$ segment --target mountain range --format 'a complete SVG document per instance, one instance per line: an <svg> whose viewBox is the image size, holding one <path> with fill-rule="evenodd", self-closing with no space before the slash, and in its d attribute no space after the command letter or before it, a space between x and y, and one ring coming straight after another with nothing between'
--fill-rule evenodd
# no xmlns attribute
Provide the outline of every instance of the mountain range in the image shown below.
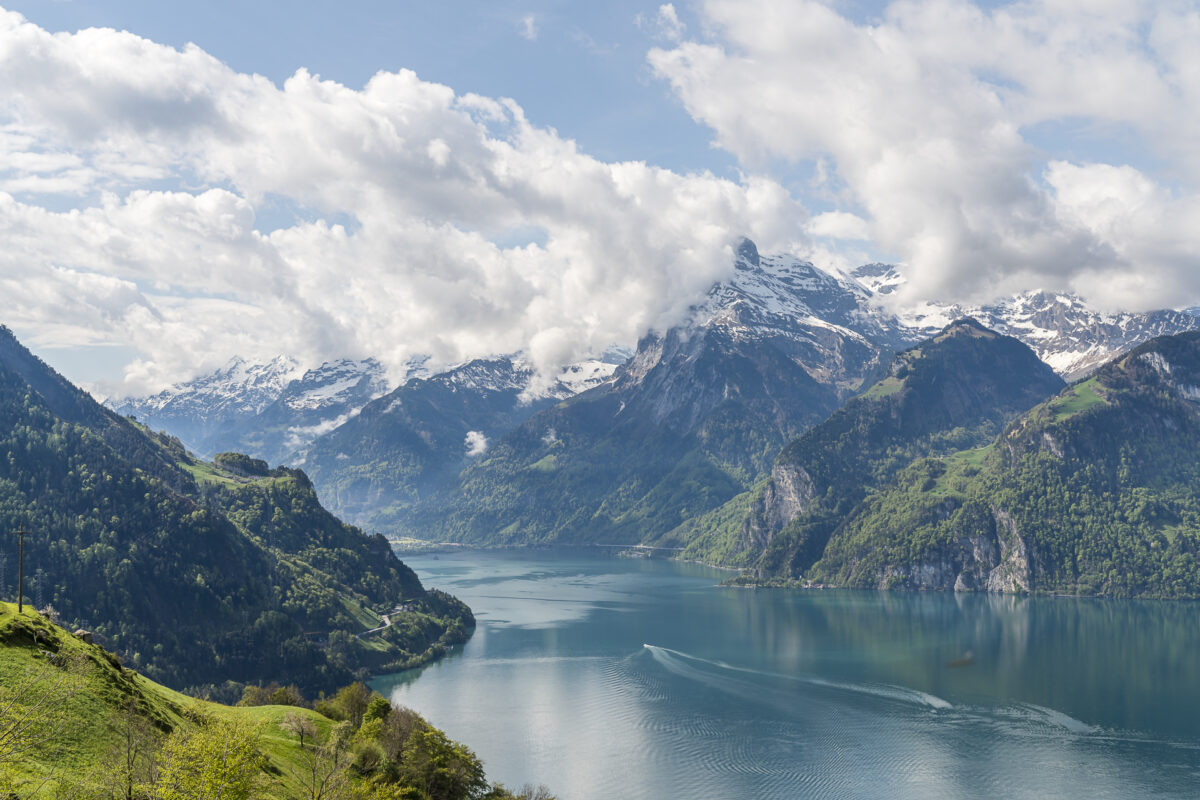
<svg viewBox="0 0 1200 800"><path fill-rule="evenodd" d="M622 353L572 367L547 389L532 391L534 373L516 356L467 363L441 373L415 377L371 400L378 383L322 416L301 420L295 407L281 401L291 384L273 384L274 398L226 429L221 445L303 466L330 509L354 522L385 533L481 543L576 542L655 543L721 562L756 568L761 576L798 576L796 554L779 545L767 561L758 561L732 531L741 529L763 495L778 491L779 451L869 388L895 377L893 356L948 330L947 325L965 315L1006 342L1018 341L1063 378L1077 379L1119 353L1151 338L1194 329L1200 320L1185 311L1104 314L1070 294L1030 292L978 307L936 305L894 314L887 303L904 278L893 265L867 264L842 277L791 257L760 254L748 239L739 246L731 277L714 285L683 325L644 337L626 361ZM1019 408L1011 405L949 428L967 426L979 444ZM158 397L158 406L184 409L200 392L186 384ZM242 393L232 374L200 381L205 392L224 380L234 397ZM180 432L190 423L184 412L175 418L158 417L169 432ZM905 452L939 454L949 444L931 440ZM1037 392L1053 394L1046 370L1042 367ZM152 418L144 400L117 407L144 408L138 419ZM247 389L245 409L260 393Z"/></svg>
<svg viewBox="0 0 1200 800"><path fill-rule="evenodd" d="M250 454L276 464L288 460L322 434L344 423L372 399L389 389L384 368L374 359L356 360L342 359L303 371L292 358L281 356L265 364L250 364L236 357L221 369L147 397L118 399L107 404L117 413L132 417L154 429L167 431L181 440L193 453L208 458L221 451L236 451Z"/></svg>
<svg viewBox="0 0 1200 800"><path fill-rule="evenodd" d="M1121 596L1200 597L1200 458L1200 331L1154 338L1117 358L1016 418L985 446L913 461L845 517L806 576L811 580L858 587L1036 592Z"/></svg>

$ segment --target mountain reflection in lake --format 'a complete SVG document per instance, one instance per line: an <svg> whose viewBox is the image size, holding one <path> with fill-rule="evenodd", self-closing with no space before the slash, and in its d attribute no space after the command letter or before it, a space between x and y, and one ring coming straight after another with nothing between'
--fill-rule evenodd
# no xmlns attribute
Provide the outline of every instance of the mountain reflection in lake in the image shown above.
<svg viewBox="0 0 1200 800"><path fill-rule="evenodd" d="M727 798L1200 797L1200 653L1195 644L1197 604L969 595L732 589L715 586L725 574L701 567L654 560L589 557L577 551L453 553L407 559L426 585L448 590L472 605L480 623L475 637L458 653L425 669L378 679L373 684L397 703L415 708L482 756L490 776L506 783L545 782L562 798Z"/></svg>

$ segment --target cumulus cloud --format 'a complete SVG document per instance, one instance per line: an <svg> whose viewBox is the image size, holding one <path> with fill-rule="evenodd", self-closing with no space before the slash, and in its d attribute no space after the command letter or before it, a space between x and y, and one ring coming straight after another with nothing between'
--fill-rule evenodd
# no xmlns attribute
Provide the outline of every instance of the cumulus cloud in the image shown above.
<svg viewBox="0 0 1200 800"><path fill-rule="evenodd" d="M809 231L818 236L870 238L877 250L908 263L907 299L972 300L1032 285L1071 286L1110 304L1173 305L1200 292L1195 249L1185 232L1196 224L1200 152L1194 145L1200 129L1200 12L1193 3L1118 1L1088 4L1035 0L986 8L963 0L890 3L877 21L861 22L839 12L839 4L774 0L704 0L697 5L708 37L650 51L649 63L672 87L693 117L715 131L715 144L735 154L748 169L765 169L777 161L811 164L822 189L843 207L814 219ZM1170 190L1109 153L1140 150L1150 153L1176 185ZM1075 149L1094 153L1087 160L1070 158Z"/></svg>
<svg viewBox="0 0 1200 800"><path fill-rule="evenodd" d="M112 393L150 390L221 364L234 354L262 360L284 352L306 363L372 355L401 371L413 355L429 354L432 366L523 349L546 375L566 362L681 319L690 303L731 267L731 246L744 234L769 247L804 241L805 211L777 181L750 175L737 181L660 169L638 162L606 163L581 152L575 143L530 122L516 101L461 94L407 71L379 73L357 90L300 70L279 87L264 77L237 73L195 45L176 50L127 33L101 29L54 35L7 11L0 19L0 228L7 244L0 256L0 286L9 300L5 321L58 344L130 344L142 354ZM263 208L294 208L297 218L281 227L259 225Z"/></svg>
<svg viewBox="0 0 1200 800"><path fill-rule="evenodd" d="M482 431L468 431L465 438L466 454L469 458L479 456L486 452L488 445L488 440Z"/></svg>

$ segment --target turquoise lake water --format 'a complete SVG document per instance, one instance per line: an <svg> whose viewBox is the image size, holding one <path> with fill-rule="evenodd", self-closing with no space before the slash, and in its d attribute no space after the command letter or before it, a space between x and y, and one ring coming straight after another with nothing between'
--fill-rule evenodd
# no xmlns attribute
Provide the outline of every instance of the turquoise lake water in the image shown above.
<svg viewBox="0 0 1200 800"><path fill-rule="evenodd" d="M479 620L476 634L460 651L422 670L379 678L372 684L399 704L414 708L481 756L491 778L508 784L545 783L563 800L599 798L1200 798L1200 604L936 594L732 589L716 586L726 573L667 561L595 557L580 551L446 553L406 558L425 584L456 594L471 606Z"/></svg>

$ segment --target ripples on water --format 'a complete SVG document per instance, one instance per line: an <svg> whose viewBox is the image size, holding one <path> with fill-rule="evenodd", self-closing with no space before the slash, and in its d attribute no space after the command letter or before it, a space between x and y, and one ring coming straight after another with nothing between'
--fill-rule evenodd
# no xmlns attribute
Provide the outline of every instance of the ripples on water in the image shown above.
<svg viewBox="0 0 1200 800"><path fill-rule="evenodd" d="M464 596L480 616L480 630L463 653L422 672L376 683L475 748L493 775L507 783L546 782L565 800L596 798L1078 798L1200 797L1199 736L1174 730L1129 730L1112 720L1142 717L1128 705L1161 703L1152 686L1111 700L1116 716L1104 714L1105 697L1086 707L1097 719L1081 719L1030 699L1053 693L1057 678L1036 673L1080 663L1063 655L1076 646L1054 628L1052 642L1025 641L1020 663L1028 662L1030 644L1055 651L1029 665L1030 677L1006 665L1000 680L977 668L945 671L945 660L936 660L937 680L907 662L922 660L927 636L946 627L946 595L884 610L876 598L846 595L844 606L834 598L718 590L708 576L632 567L620 561L528 563L495 555L461 555L481 560L457 574L417 561L421 579ZM772 630L801 634L804 658L779 658L770 645L785 641L748 632L767 615ZM1012 637L1012 621L974 618L996 613L983 604L955 623L976 632L997 624L996 641ZM923 683L919 687L864 676L905 675ZM1093 641L1083 661L1096 658L1094 629L1074 621ZM1181 699L1180 714L1195 713L1191 695ZM955 635L941 648L955 654L962 638ZM890 621L884 629L871 628L881 614ZM892 641L909 642L912 656ZM848 646L866 639L879 647Z"/></svg>

